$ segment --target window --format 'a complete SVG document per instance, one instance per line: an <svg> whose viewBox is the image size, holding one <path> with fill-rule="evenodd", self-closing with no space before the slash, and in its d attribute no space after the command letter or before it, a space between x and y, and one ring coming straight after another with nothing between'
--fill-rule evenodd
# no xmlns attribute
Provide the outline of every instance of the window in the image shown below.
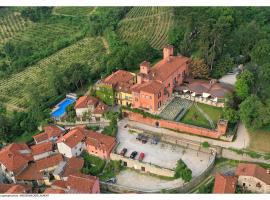
<svg viewBox="0 0 270 200"><path fill-rule="evenodd" d="M158 98L162 97L161 96L161 92L158 93Z"/></svg>
<svg viewBox="0 0 270 200"><path fill-rule="evenodd" d="M145 171L145 167L141 167L141 170L144 171Z"/></svg>
<svg viewBox="0 0 270 200"><path fill-rule="evenodd" d="M150 99L152 99L152 96L150 96Z"/></svg>

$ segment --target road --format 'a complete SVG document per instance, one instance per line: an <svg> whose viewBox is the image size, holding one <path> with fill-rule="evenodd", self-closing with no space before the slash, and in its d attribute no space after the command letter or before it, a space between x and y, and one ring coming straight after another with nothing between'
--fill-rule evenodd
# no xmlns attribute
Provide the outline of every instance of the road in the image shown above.
<svg viewBox="0 0 270 200"><path fill-rule="evenodd" d="M213 139L201 137L173 131L166 129L162 128L158 128L147 125L138 122L130 121L126 120L128 119L124 119L126 124L127 123L128 123L133 126L150 131L159 133L163 133L170 132L174 134L176 134L177 132L178 137L185 139L194 141L202 143L203 142L207 142L211 145L213 145L228 148L233 148L240 149L247 148L249 144L249 135L246 129L242 123L240 123L237 131L237 135L235 140L231 142L227 142Z"/></svg>

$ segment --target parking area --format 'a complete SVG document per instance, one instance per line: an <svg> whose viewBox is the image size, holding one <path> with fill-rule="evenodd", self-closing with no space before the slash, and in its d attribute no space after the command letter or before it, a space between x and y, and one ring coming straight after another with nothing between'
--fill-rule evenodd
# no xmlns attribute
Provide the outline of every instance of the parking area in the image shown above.
<svg viewBox="0 0 270 200"><path fill-rule="evenodd" d="M117 137L119 144L116 151L119 155L123 148L127 148L127 153L124 155L129 157L133 151L137 151L138 155L134 158L137 159L142 151L145 155L143 162L154 164L162 167L174 170L176 166L177 161L181 158L192 171L192 176L197 176L201 174L208 167L212 161L213 157L206 153L199 152L189 149L185 149L177 145L160 142L157 144L151 144L150 140L144 144L140 141L135 138L139 135L136 133L130 133L128 127L126 127L126 121L119 122L119 127Z"/></svg>

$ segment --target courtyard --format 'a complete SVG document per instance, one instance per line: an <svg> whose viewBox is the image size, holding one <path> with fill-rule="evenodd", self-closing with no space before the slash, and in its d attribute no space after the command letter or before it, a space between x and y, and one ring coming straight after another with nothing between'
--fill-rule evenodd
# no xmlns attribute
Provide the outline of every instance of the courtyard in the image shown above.
<svg viewBox="0 0 270 200"><path fill-rule="evenodd" d="M127 152L125 156L129 157L129 156L133 151L137 151L139 155L142 151L145 155L143 162L149 163L165 168L173 170L175 169L177 161L181 158L192 171L192 177L197 176L201 174L209 165L212 161L213 157L208 154L189 149L185 149L177 145L161 142L155 145L150 143L149 141L145 144L143 144L135 138L139 135L136 133L130 133L129 129L126 125L127 120L123 120L119 122L117 138L118 142L119 140L119 145L117 146L116 153L119 154L123 148L127 148Z"/></svg>

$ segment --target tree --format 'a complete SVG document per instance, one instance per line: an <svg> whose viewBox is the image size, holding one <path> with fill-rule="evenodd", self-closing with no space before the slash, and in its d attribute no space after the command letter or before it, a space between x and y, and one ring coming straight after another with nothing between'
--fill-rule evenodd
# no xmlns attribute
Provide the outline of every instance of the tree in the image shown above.
<svg viewBox="0 0 270 200"><path fill-rule="evenodd" d="M203 59L194 58L193 60L192 58L191 67L191 75L195 78L200 78L207 79L209 76L209 69L207 65L205 64Z"/></svg>
<svg viewBox="0 0 270 200"><path fill-rule="evenodd" d="M259 65L262 65L270 62L270 57L269 59L270 51L270 45L268 40L267 39L263 39L259 41L252 50L251 53L251 61Z"/></svg>
<svg viewBox="0 0 270 200"><path fill-rule="evenodd" d="M269 123L269 116L267 116L265 110L265 106L256 95L252 95L248 97L240 104L240 108L239 113L241 119L248 128L257 129L263 127L267 122ZM265 118L268 119L266 122L265 119Z"/></svg>
<svg viewBox="0 0 270 200"><path fill-rule="evenodd" d="M1 141L5 141L5 142L9 141L10 135L9 136L10 126L9 121L6 115L6 109L4 105L0 102L0 139Z"/></svg>
<svg viewBox="0 0 270 200"><path fill-rule="evenodd" d="M237 111L231 108L224 108L223 111L223 118L227 119L230 123L235 123L239 120L239 116Z"/></svg>
<svg viewBox="0 0 270 200"><path fill-rule="evenodd" d="M174 177L177 178L182 178L185 182L189 182L192 178L192 172L182 160L181 159L177 161L177 165L175 171Z"/></svg>
<svg viewBox="0 0 270 200"><path fill-rule="evenodd" d="M235 86L237 96L241 98L242 100L248 97L252 92L252 87L254 83L254 79L253 74L248 70L246 70L238 76L237 79Z"/></svg>

